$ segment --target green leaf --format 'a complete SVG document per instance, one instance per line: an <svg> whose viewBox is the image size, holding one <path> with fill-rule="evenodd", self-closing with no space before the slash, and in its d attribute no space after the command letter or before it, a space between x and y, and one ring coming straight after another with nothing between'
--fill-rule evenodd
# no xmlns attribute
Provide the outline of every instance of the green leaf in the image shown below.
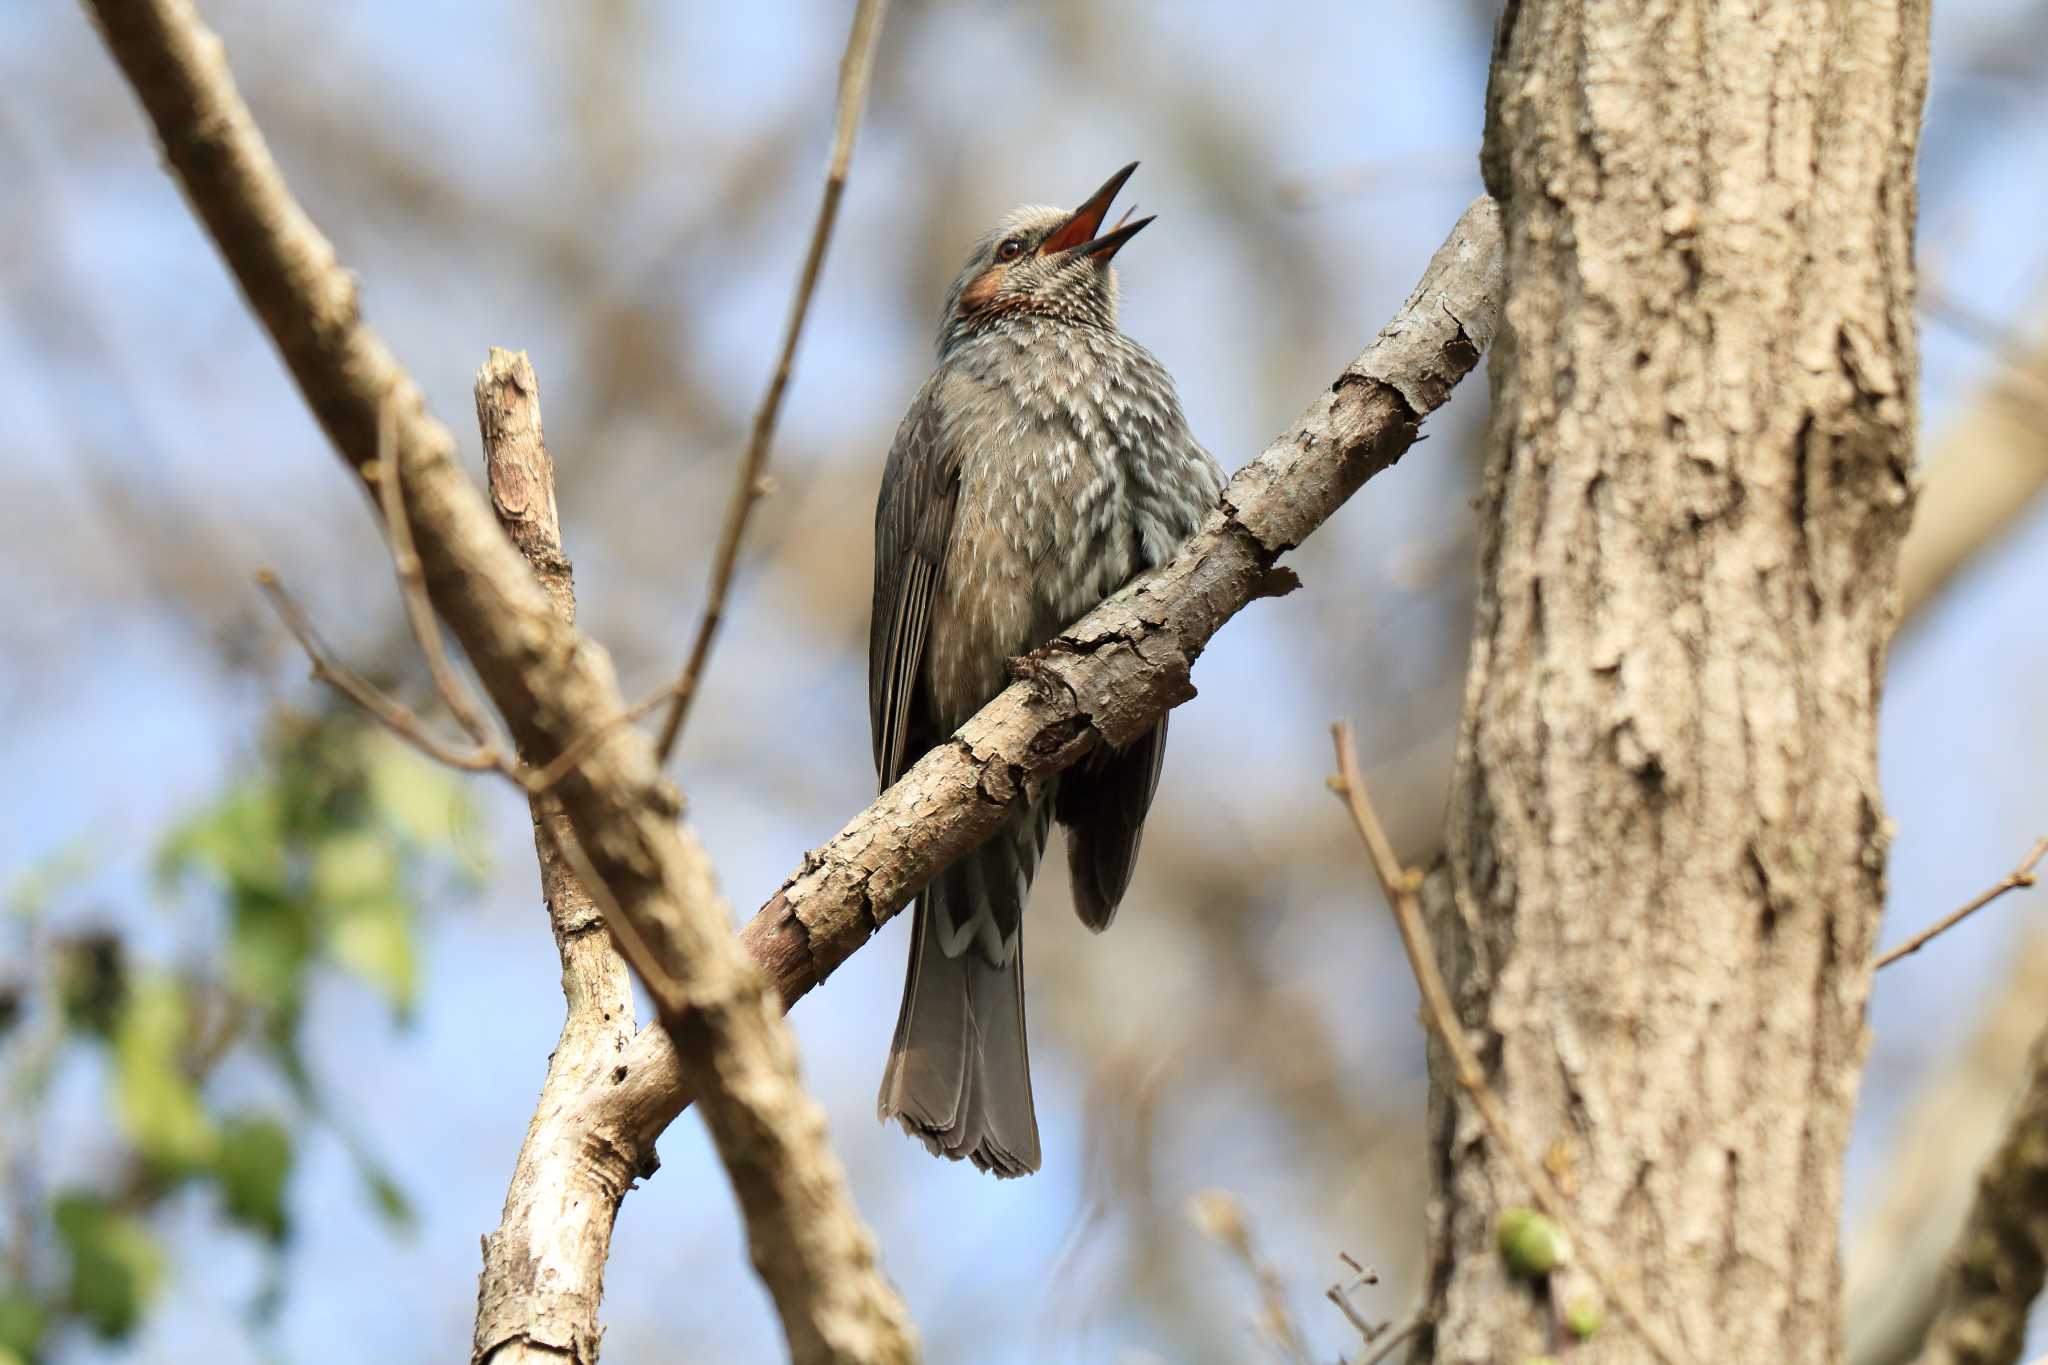
<svg viewBox="0 0 2048 1365"><path fill-rule="evenodd" d="M189 1007L183 989L169 977L144 977L133 990L117 1022L114 1040L116 1106L126 1132L150 1164L173 1175L208 1166L217 1151L219 1136L182 1065L181 1053L189 1032Z"/></svg>
<svg viewBox="0 0 2048 1365"><path fill-rule="evenodd" d="M399 1016L409 1015L417 996L417 955L414 941L412 908L403 898L395 894L374 900L346 906L330 937L333 955L340 964L381 991Z"/></svg>
<svg viewBox="0 0 2048 1365"><path fill-rule="evenodd" d="M380 819L399 835L423 848L443 848L471 822L473 812L461 789L444 772L402 744L380 733L370 736L363 744L370 803Z"/></svg>
<svg viewBox="0 0 2048 1365"><path fill-rule="evenodd" d="M11 1287L0 1292L0 1365L5 1365L11 1356L14 1361L27 1361L35 1355L48 1324L48 1311L42 1303L18 1287Z"/></svg>
<svg viewBox="0 0 2048 1365"><path fill-rule="evenodd" d="M284 1193L293 1162L293 1139L288 1129L272 1117L245 1115L231 1118L222 1128L214 1169L228 1218L257 1230L274 1242L282 1242L288 1230Z"/></svg>
<svg viewBox="0 0 2048 1365"><path fill-rule="evenodd" d="M313 949L313 928L306 902L252 895L237 900L230 918L227 952L228 979L234 990L247 999L276 1011L294 1007L301 996Z"/></svg>
<svg viewBox="0 0 2048 1365"><path fill-rule="evenodd" d="M357 1157L358 1171L375 1208L388 1225L397 1230L408 1231L415 1225L416 1215L410 1201L395 1178L373 1160L359 1153Z"/></svg>
<svg viewBox="0 0 2048 1365"><path fill-rule="evenodd" d="M366 830L340 831L316 843L311 862L311 894L317 902L334 905L389 896L398 882L399 867L396 850L388 839Z"/></svg>
<svg viewBox="0 0 2048 1365"><path fill-rule="evenodd" d="M257 891L273 896L287 895L289 876L282 811L272 783L259 779L242 784L222 800L170 834L158 850L158 879L169 884L186 877L203 876L219 881L233 896Z"/></svg>
<svg viewBox="0 0 2048 1365"><path fill-rule="evenodd" d="M52 1220L69 1260L68 1307L104 1338L117 1339L130 1335L162 1282L165 1256L140 1220L116 1210L95 1194L69 1192L56 1198Z"/></svg>

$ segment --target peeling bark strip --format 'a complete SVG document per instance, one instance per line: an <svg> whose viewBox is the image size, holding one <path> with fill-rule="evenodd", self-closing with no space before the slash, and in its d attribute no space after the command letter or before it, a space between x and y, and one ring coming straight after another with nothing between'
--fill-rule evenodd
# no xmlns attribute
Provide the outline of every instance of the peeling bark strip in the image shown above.
<svg viewBox="0 0 2048 1365"><path fill-rule="evenodd" d="M1482 505L1480 592L1444 867L1431 883L1433 920L1467 1026L1521 1140L1541 1152L1673 1342L1696 1361L1840 1360L1837 1254L1842 1156L1864 1056L1864 1014L1889 841L1874 766L1877 708L1917 417L1912 254L1914 163L1927 61L1926 0L1519 1L1503 15L1490 86L1484 170L1505 218L1507 294ZM1503 1156L1453 1103L1454 1079L1434 1057L1433 1360L1446 1365L1520 1359L1550 1350L1547 1305L1509 1278L1493 1246L1498 1211L1525 1198ZM1611 1326L1572 1351L1585 1364L1640 1359L1639 1345Z"/></svg>
<svg viewBox="0 0 2048 1365"><path fill-rule="evenodd" d="M451 432L427 412L417 387L358 313L354 285L329 244L292 197L233 82L219 39L202 25L187 0L92 0L104 37L158 131L167 160L330 438L359 473L376 455L379 414L395 411L398 480L434 607L453 630L524 755L551 755L624 708L606 655L563 622L471 480L456 465ZM899 1297L885 1279L825 1137L823 1116L798 1082L794 1048L776 996L735 941L709 865L639 731L619 726L555 790L579 844L627 923L661 971L647 982L691 1077L744 1216L753 1260L776 1303L795 1362L907 1362L917 1358L916 1337Z"/></svg>

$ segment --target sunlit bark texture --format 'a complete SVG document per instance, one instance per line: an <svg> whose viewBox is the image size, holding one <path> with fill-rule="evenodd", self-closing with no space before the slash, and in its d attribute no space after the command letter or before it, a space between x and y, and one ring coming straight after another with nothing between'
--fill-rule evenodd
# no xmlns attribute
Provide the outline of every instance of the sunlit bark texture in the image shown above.
<svg viewBox="0 0 2048 1365"><path fill-rule="evenodd" d="M1910 508L1917 358L1913 306L1914 164L1926 70L1925 0L1669 0L1523 0L1503 16L1489 94L1484 169L1507 220L1507 319L1491 368L1495 403L1481 509L1481 585L1444 867L1431 879L1432 914L1466 1021L1522 1144L1552 1170L1617 1280L1632 1284L1674 1353L1697 1361L1839 1360L1837 1235L1843 1154L1865 1048L1864 1013L1888 847L1874 755L1883 658L1895 616L1897 550ZM1507 1275L1495 1245L1497 1212L1528 1197L1438 1065L1431 1301L1437 1362L1513 1362L1551 1349L1547 1303ZM1641 1360L1647 1353L1611 1312L1574 1362Z"/></svg>

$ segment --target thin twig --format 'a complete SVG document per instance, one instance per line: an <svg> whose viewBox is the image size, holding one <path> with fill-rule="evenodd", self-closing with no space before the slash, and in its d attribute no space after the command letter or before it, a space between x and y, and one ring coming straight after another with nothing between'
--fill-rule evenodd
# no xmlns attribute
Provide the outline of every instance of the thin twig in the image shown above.
<svg viewBox="0 0 2048 1365"><path fill-rule="evenodd" d="M1188 1207L1193 1221L1208 1236L1231 1252L1250 1277L1260 1301L1260 1315L1254 1324L1290 1365L1307 1365L1311 1358L1304 1337L1296 1323L1278 1274L1257 1254L1243 1207L1233 1194L1218 1189L1197 1193Z"/></svg>
<svg viewBox="0 0 2048 1365"><path fill-rule="evenodd" d="M531 794L539 794L551 789L619 728L642 719L676 694L674 684L666 684L629 707L593 727L568 745L551 761L537 770L530 770L521 782Z"/></svg>
<svg viewBox="0 0 2048 1365"><path fill-rule="evenodd" d="M1376 1327L1363 1317L1350 1302L1348 1295L1351 1290L1380 1283L1376 1271L1363 1265L1347 1252L1339 1251L1339 1257L1353 1273L1350 1279L1330 1285L1324 1293L1360 1334L1365 1344L1369 1347L1386 1325Z"/></svg>
<svg viewBox="0 0 2048 1365"><path fill-rule="evenodd" d="M1389 1358L1400 1345L1418 1332L1428 1320L1427 1304L1418 1304L1406 1317L1390 1327L1381 1329L1380 1333L1368 1339L1368 1345L1378 1344L1376 1349L1358 1361L1356 1365L1378 1365Z"/></svg>
<svg viewBox="0 0 2048 1365"><path fill-rule="evenodd" d="M378 413L376 485L401 594L412 633L426 661L438 692L462 728L483 751L496 751L502 748L494 741L492 729L449 660L440 626L426 588L424 572L404 503L396 437L396 407L388 394Z"/></svg>
<svg viewBox="0 0 2048 1365"><path fill-rule="evenodd" d="M389 696L336 657L323 645L307 617L273 571L264 568L255 576L259 587L308 657L314 678L331 686L350 699L391 732L433 760L464 771L487 771L504 767L502 757L487 744L463 750L434 737L411 710Z"/></svg>
<svg viewBox="0 0 2048 1365"><path fill-rule="evenodd" d="M2033 886L2039 881L2034 869L2048 853L2048 836L2036 842L2028 854L2013 871L1972 900L1877 959L1872 970L1881 969L1918 951L1929 942L2004 895L2014 890Z"/></svg>
<svg viewBox="0 0 2048 1365"><path fill-rule="evenodd" d="M822 197L776 366L754 420L749 443L739 467L722 526L706 605L687 659L678 678L656 744L657 763L666 763L687 716L723 615L743 535L755 505L765 493L764 472L777 419L790 379L796 350L835 223L874 60L886 0L859 0L841 67L834 141Z"/></svg>
<svg viewBox="0 0 2048 1365"><path fill-rule="evenodd" d="M1332 728L1338 772L1330 784L1348 810L1380 882L1426 1007L1425 1017L1453 1058L1455 1077L1543 1213L1557 1223L1580 1250L1580 1261L1627 1323L1663 1365L1677 1365L1678 1357L1656 1331L1632 1292L1626 1291L1593 1253L1591 1242L1560 1194L1520 1145L1468 1042L1428 940L1419 901L1422 873L1401 865L1370 802L1358 763L1350 723L1338 720Z"/></svg>

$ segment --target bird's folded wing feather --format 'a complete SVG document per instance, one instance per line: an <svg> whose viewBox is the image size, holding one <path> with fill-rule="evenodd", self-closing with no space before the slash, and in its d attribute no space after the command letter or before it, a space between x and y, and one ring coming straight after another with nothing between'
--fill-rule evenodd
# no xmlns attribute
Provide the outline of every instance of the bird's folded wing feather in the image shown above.
<svg viewBox="0 0 2048 1365"><path fill-rule="evenodd" d="M900 427L890 454L877 507L875 572L870 645L870 707L874 755L881 787L887 789L939 736L927 734L918 700L920 669L954 518L960 461L947 436L935 397L936 381L921 391Z"/></svg>

